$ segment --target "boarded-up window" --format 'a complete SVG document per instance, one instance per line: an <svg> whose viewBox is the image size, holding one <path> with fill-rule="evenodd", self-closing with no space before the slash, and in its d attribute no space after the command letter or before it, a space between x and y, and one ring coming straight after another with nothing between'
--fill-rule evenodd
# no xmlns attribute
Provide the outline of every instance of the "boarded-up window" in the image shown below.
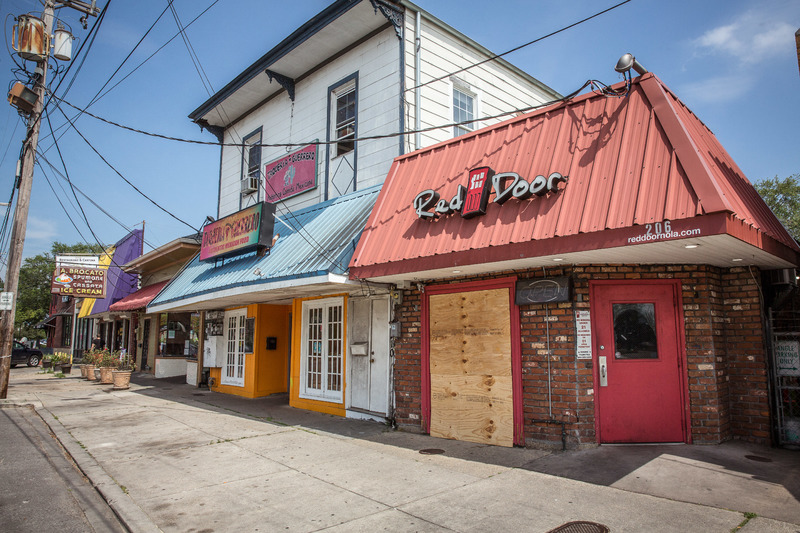
<svg viewBox="0 0 800 533"><path fill-rule="evenodd" d="M506 446L513 446L513 401L512 382L510 302L508 289L494 289L448 294L432 295L429 300L431 400L430 434L439 437Z"/></svg>

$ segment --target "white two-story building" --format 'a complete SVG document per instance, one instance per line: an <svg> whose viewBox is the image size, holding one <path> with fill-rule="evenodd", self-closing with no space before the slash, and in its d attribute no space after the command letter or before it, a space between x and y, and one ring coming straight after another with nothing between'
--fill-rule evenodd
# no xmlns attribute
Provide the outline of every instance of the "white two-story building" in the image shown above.
<svg viewBox="0 0 800 533"><path fill-rule="evenodd" d="M216 136L221 145L218 192L218 217L206 225L202 252L148 305L148 312L205 311L203 365L209 368L209 384L216 391L251 397L287 392L292 406L345 416L392 417L392 381L405 379L392 373L394 309L400 294L387 287L349 279L347 266L394 158L500 121L560 97L556 92L502 59L489 60L493 53L406 0L337 0L271 49L190 114L193 121Z"/></svg>

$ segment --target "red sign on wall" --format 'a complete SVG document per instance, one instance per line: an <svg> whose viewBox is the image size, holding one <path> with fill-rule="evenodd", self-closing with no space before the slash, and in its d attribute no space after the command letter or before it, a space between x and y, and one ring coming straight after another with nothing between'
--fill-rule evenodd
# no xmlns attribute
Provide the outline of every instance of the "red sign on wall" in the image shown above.
<svg viewBox="0 0 800 533"><path fill-rule="evenodd" d="M273 203L283 199L289 198L316 187L317 159L316 161L317 149L316 145L309 145L299 150L268 163L265 167L265 193L264 197L267 202Z"/></svg>

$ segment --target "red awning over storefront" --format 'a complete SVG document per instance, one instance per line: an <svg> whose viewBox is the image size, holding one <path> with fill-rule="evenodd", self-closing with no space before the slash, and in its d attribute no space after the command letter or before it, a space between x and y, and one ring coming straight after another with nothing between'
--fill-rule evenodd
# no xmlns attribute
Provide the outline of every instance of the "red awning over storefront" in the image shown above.
<svg viewBox="0 0 800 533"><path fill-rule="evenodd" d="M110 311L122 312L145 308L166 285L171 280L166 280L145 287L135 292L113 304L109 308Z"/></svg>
<svg viewBox="0 0 800 533"><path fill-rule="evenodd" d="M616 97L592 92L395 159L350 265L351 276L391 281L408 278L408 273L421 273L430 277L444 277L452 272L477 272L469 266L492 264L492 270L539 267L561 260L571 263L699 263L733 267L732 260L769 268L788 268L800 263L800 249L711 132L655 75L649 73L633 81L626 96ZM441 207L453 203L458 209L458 189L476 181L469 171L487 167L499 173L516 173L520 197L509 193L508 201L497 203L497 190L489 184L485 212L466 219L459 211L427 218L424 213L436 211L432 206L417 209L435 190ZM500 192L514 184L514 174L508 174L498 186ZM526 198L523 180L531 184L532 195ZM555 172L568 178L550 180ZM625 90L625 83L613 87Z"/></svg>

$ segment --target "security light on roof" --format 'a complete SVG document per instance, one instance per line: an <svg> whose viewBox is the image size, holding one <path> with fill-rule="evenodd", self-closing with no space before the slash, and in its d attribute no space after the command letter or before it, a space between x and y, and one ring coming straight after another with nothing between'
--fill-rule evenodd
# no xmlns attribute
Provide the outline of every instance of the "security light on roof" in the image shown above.
<svg viewBox="0 0 800 533"><path fill-rule="evenodd" d="M639 75L643 75L648 72L635 58L632 54L626 53L619 59L615 67L615 71L622 73L628 72L632 67Z"/></svg>

